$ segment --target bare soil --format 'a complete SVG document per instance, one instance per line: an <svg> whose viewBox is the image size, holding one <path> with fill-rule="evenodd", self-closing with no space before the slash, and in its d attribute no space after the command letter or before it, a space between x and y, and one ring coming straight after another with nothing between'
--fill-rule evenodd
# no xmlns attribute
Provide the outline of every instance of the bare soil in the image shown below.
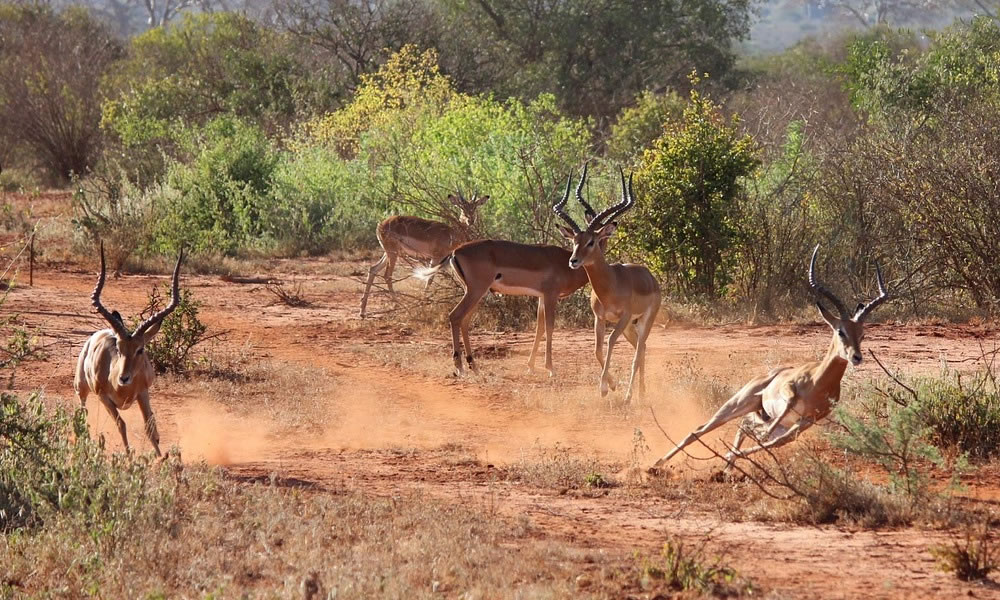
<svg viewBox="0 0 1000 600"><path fill-rule="evenodd" d="M224 465L233 476L253 480L276 476L302 481L319 491L355 488L383 496L413 490L454 503L487 503L506 515L528 519L540 538L626 558L636 551L655 555L669 535L699 543L708 535L708 547L776 598L913 598L1000 597L997 586L963 583L937 569L927 547L950 540L950 533L912 528L887 532L734 521L716 506L675 494L659 495L644 484L595 493L525 485L504 475L505 465L555 446L626 469L647 466L672 446L651 421L651 408L672 438L679 438L710 415L713 394L723 397L748 377L784 362L812 359L825 351L830 335L820 324L690 327L666 323L657 326L648 341L649 394L631 406L622 406L620 391L601 399L590 330L557 328L555 335L556 377L525 371L532 334L473 330L481 374L452 378L450 334L444 327L408 327L383 316L361 322L357 317L361 288L356 277L366 265L315 259L261 262L260 274L300 284L310 306L294 309L280 304L259 284L235 284L216 276L184 275L182 283L203 304L202 317L212 330L228 333L209 350L213 356L267 366L282 382L249 395L239 385L174 377L160 378L151 393L164 447L177 446L184 460ZM74 406L73 367L84 340L104 323L88 306L95 279L94 265L59 263L38 266L33 287L15 287L4 310L14 310L37 335L46 357L22 365L15 385L22 389L42 389L49 400ZM910 373L972 367L982 352L994 346L998 331L989 324L872 324L864 344L888 366ZM141 309L152 286L166 282L167 276L134 275L108 281L104 303L130 315ZM995 469L978 472L968 495L994 510L1000 497L1000 478ZM690 460L674 469L677 486L726 486L707 482L714 465ZM106 414L92 401L89 416L93 429L104 433L111 448L120 442ZM137 408L124 414L134 446L149 452ZM881 372L872 360L846 374L856 384ZM632 350L624 343L616 351L616 374L624 379ZM384 295L374 296L369 307L376 312L390 307ZM401 288L420 293L412 281Z"/></svg>

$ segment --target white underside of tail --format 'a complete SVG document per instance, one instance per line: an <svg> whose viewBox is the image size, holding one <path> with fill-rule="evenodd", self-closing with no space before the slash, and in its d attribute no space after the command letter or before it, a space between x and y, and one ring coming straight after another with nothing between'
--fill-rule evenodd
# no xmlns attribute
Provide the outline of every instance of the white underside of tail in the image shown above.
<svg viewBox="0 0 1000 600"><path fill-rule="evenodd" d="M414 276L425 282L435 275L451 262L451 256L447 256L439 263L435 266L416 267L413 271Z"/></svg>

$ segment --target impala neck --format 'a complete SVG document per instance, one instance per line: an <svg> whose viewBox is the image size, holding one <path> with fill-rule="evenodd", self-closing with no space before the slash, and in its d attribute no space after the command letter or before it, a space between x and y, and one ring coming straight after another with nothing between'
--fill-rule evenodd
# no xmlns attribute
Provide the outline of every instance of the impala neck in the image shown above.
<svg viewBox="0 0 1000 600"><path fill-rule="evenodd" d="M599 298L610 296L613 292L615 288L616 278L615 272L607 262L603 252L595 252L591 262L584 264L583 269L585 270L593 289Z"/></svg>
<svg viewBox="0 0 1000 600"><path fill-rule="evenodd" d="M818 386L824 386L838 384L845 373L848 361L839 356L837 350L837 333L834 332L829 348L819 367L819 376L816 382Z"/></svg>

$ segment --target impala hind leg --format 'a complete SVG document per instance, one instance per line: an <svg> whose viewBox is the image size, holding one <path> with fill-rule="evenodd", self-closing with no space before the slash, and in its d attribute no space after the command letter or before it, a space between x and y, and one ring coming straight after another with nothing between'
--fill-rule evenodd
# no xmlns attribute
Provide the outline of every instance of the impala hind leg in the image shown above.
<svg viewBox="0 0 1000 600"><path fill-rule="evenodd" d="M555 377L552 353L553 334L555 318L557 297L553 296L545 296L538 301L544 304L545 331L546 341L546 368L550 377Z"/></svg>
<svg viewBox="0 0 1000 600"><path fill-rule="evenodd" d="M465 294L462 299L449 315L449 320L452 328L453 346L453 359L455 367L455 375L464 376L464 368L461 355L462 347L460 336L464 339L469 365L473 369L473 360L471 346L468 334L468 322L473 312L489 289L473 289L467 286Z"/></svg>
<svg viewBox="0 0 1000 600"><path fill-rule="evenodd" d="M655 306L642 317L637 328L634 323L630 323L626 328L626 336L628 339L628 331L630 328L635 336L634 340L629 340L635 348L635 352L632 367L628 390L625 397L625 402L630 402L632 396L633 384L635 383L637 372L639 373L639 391L641 396L645 397L645 355L647 339L650 333L653 320L659 305Z"/></svg>
<svg viewBox="0 0 1000 600"><path fill-rule="evenodd" d="M695 441L726 423L760 409L762 405L762 397L761 392L766 385L755 385L756 381L749 384L740 390L718 409L711 419L693 431L671 450L654 464L654 470L660 467L670 460L673 456Z"/></svg>
<svg viewBox="0 0 1000 600"><path fill-rule="evenodd" d="M395 293L393 287L393 281L392 277L398 255L394 253L385 252L388 258L388 263L385 270L385 278L387 287L390 294L395 301Z"/></svg>
<svg viewBox="0 0 1000 600"><path fill-rule="evenodd" d="M605 361L604 345L605 341L606 324L604 318L595 314L594 328L595 336L595 354L599 365L602 369L602 386L605 379L603 373L603 369ZM607 378L607 384L613 392L616 388L616 381L610 374Z"/></svg>
<svg viewBox="0 0 1000 600"><path fill-rule="evenodd" d="M360 317L364 318L366 314L366 307L372 284L378 272L382 266L388 260L388 253L384 253L382 257L377 262L372 265L369 269L364 291L361 302Z"/></svg>

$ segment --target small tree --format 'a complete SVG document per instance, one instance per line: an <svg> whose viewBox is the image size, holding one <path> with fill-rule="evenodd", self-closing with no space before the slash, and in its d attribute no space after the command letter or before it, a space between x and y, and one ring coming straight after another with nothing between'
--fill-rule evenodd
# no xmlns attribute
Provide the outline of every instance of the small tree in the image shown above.
<svg viewBox="0 0 1000 600"><path fill-rule="evenodd" d="M661 137L643 155L636 179L640 199L627 227L623 248L641 256L650 268L666 278L675 291L689 297L717 297L730 277L723 265L723 254L736 235L733 225L742 178L751 174L758 166L757 151L752 137L739 133L737 119L723 119L718 105L694 89L680 122L667 122Z"/></svg>
<svg viewBox="0 0 1000 600"><path fill-rule="evenodd" d="M91 166L99 146L100 104L98 82L109 66L123 55L122 47L107 28L81 9L68 9L60 13L40 4L11 5L0 3L0 138L0 144L26 149L56 178L67 182L73 173L81 175Z"/></svg>

